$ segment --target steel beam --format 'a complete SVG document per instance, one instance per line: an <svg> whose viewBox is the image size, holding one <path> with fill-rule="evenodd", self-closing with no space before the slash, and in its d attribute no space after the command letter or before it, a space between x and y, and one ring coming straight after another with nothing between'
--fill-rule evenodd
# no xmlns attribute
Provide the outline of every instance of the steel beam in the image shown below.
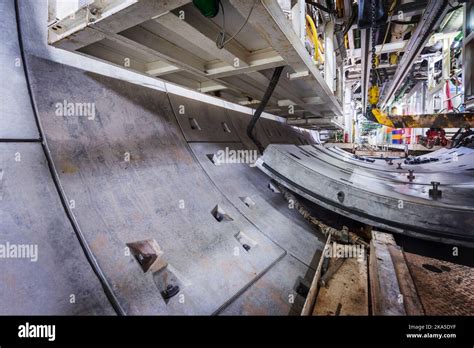
<svg viewBox="0 0 474 348"><path fill-rule="evenodd" d="M402 83L411 68L414 61L424 47L434 29L438 27L449 9L448 1L444 0L440 1L436 0L431 0L425 10L416 29L405 48L405 52L398 66L392 81L381 99L382 100L381 104L383 108L387 107L393 99L395 93Z"/></svg>

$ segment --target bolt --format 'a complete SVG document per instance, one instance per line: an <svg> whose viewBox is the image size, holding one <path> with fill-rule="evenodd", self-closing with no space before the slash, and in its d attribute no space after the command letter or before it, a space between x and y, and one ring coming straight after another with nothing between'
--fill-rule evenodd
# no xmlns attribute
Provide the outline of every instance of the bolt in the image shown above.
<svg viewBox="0 0 474 348"><path fill-rule="evenodd" d="M409 174L407 177L410 182L412 182L415 178L415 176L413 174L414 170L408 170Z"/></svg>
<svg viewBox="0 0 474 348"><path fill-rule="evenodd" d="M438 189L440 182L436 182L432 181L431 183L432 187L433 188L429 190L429 196L435 200L436 200L442 196L442 191Z"/></svg>
<svg viewBox="0 0 474 348"><path fill-rule="evenodd" d="M162 297L166 300L169 299L177 294L180 290L179 286L177 285L168 284L166 288L166 289L161 292Z"/></svg>
<svg viewBox="0 0 474 348"><path fill-rule="evenodd" d="M345 196L344 192L340 191L337 194L337 198L340 203L343 203Z"/></svg>

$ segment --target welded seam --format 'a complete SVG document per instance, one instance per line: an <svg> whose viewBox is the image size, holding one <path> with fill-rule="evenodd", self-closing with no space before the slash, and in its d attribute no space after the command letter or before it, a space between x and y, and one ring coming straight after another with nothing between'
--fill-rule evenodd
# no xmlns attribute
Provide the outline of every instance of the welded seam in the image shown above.
<svg viewBox="0 0 474 348"><path fill-rule="evenodd" d="M272 268L287 255L287 250L283 249L284 252L275 260L261 272L256 276L247 284L243 287L228 300L221 305L216 311L211 314L214 315L218 315L236 300L254 284L260 279Z"/></svg>
<svg viewBox="0 0 474 348"><path fill-rule="evenodd" d="M33 94L26 64L26 60L23 43L23 39L21 29L18 0L15 0L15 12L20 52L28 92L33 111L34 118L37 125L40 136L42 148L45 155L52 179L63 207L66 215L74 231L84 253L86 258L100 282L107 298L118 315L126 315L125 310L121 307L120 303L107 279L88 244L86 239L81 231L78 223L69 207L63 187L62 187L50 152L46 140L44 136L44 132L39 119L37 106Z"/></svg>

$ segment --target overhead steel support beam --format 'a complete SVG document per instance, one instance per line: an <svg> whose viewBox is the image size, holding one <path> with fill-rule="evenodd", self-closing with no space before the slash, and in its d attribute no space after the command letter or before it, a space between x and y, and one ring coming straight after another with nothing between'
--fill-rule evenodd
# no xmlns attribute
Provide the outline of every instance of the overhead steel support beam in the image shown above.
<svg viewBox="0 0 474 348"><path fill-rule="evenodd" d="M406 41L397 41L395 42L389 42L383 45L376 45L376 52L377 54L381 54L388 53L396 51L403 51L406 43L408 42ZM362 49L354 49L351 57L353 58L357 58L361 57L361 53Z"/></svg>
<svg viewBox="0 0 474 348"><path fill-rule="evenodd" d="M455 128L474 127L474 113L444 113L442 114L407 115L400 116L388 115L376 116L377 121L381 124L383 124L389 127L400 128Z"/></svg>
<svg viewBox="0 0 474 348"><path fill-rule="evenodd" d="M221 49L216 46L215 39L212 39L198 31L191 25L171 12L162 16L158 17L155 21L169 30L171 35L185 41L187 46L195 46L206 51L221 61L225 62L231 66L235 64L237 58L239 67L248 67L249 65L247 52L244 50L234 48L234 46L225 47Z"/></svg>
<svg viewBox="0 0 474 348"><path fill-rule="evenodd" d="M129 0L119 0L115 1L111 0L104 1L94 0L87 6L73 16L69 16L51 25L48 31L48 39L49 43L57 47L69 50L75 50L101 40L105 38L104 32L109 33L118 33L131 27L185 5L192 0L157 1L159 0L143 0L134 2ZM73 36L69 35L71 32L75 32ZM112 17L111 12L116 12Z"/></svg>
<svg viewBox="0 0 474 348"><path fill-rule="evenodd" d="M399 64L392 81L386 90L382 99L382 108L387 107L392 101L395 93L402 83L411 68L413 62L424 47L431 34L440 24L449 9L448 2L447 0L431 0L425 10L416 29L406 46L404 54Z"/></svg>
<svg viewBox="0 0 474 348"><path fill-rule="evenodd" d="M396 6L393 12L395 14L391 17L394 19L397 19L398 14L399 10L403 12L404 17L407 17L415 15L422 13L423 9L427 6L428 2L427 0L418 0L416 1L402 3Z"/></svg>
<svg viewBox="0 0 474 348"><path fill-rule="evenodd" d="M322 127L331 125L331 119L325 118L291 118L287 119L287 125L300 126L318 126Z"/></svg>

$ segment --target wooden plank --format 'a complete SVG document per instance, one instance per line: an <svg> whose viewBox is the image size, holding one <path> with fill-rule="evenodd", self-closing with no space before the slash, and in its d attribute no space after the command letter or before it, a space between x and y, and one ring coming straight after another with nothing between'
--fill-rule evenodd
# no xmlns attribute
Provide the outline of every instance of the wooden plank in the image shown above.
<svg viewBox="0 0 474 348"><path fill-rule="evenodd" d="M323 250L312 282L304 305L300 316L308 316L312 314L316 300L317 295L319 288L319 278L320 280L323 265L325 252L330 247L331 239L331 235L329 234L326 241L325 246Z"/></svg>
<svg viewBox="0 0 474 348"><path fill-rule="evenodd" d="M334 258L336 259L331 259L330 262L328 269L320 279L320 286L325 287L329 286L328 285L329 279L330 281L342 265L346 259L347 258Z"/></svg>
<svg viewBox="0 0 474 348"><path fill-rule="evenodd" d="M384 233L373 231L370 247L369 268L369 274L371 294L372 312L373 315L407 315L403 304L400 300L403 296L399 287L397 277L388 246L395 244L392 235Z"/></svg>
<svg viewBox="0 0 474 348"><path fill-rule="evenodd" d="M410 272L405 258L404 253L400 247L396 245L389 245L388 247L394 266L397 277L398 282L401 292L403 295L403 302L407 315L425 315L424 310L419 297L413 280Z"/></svg>

